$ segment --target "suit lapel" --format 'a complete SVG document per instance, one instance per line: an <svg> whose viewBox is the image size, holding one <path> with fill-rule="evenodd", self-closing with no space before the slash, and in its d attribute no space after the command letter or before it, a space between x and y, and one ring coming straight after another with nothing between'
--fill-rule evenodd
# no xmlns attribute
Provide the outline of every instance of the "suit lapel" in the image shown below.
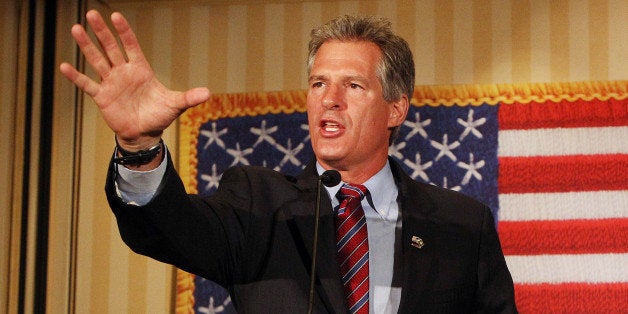
<svg viewBox="0 0 628 314"><path fill-rule="evenodd" d="M316 276L320 281L317 280L317 292L321 302L331 311L337 313L345 313L346 309L343 286L340 277L340 272L336 260L334 217L330 200L324 190L321 195L319 230ZM304 170L297 178L296 184L302 194L299 199L304 200L301 205L290 210L299 234L294 236L298 236L303 240L303 244L306 249L307 258L305 267L309 270L313 245L314 224L318 178L314 160Z"/></svg>
<svg viewBox="0 0 628 314"><path fill-rule="evenodd" d="M424 292L427 287L431 286L430 282L434 277L430 276L433 266L435 253L439 249L430 244L436 243L432 240L435 234L434 224L429 218L431 213L436 209L435 205L423 191L421 185L406 175L396 162L389 160L399 191L398 199L402 217L401 245L402 249L402 274L394 274L402 277L402 292L399 313L412 312L425 296Z"/></svg>

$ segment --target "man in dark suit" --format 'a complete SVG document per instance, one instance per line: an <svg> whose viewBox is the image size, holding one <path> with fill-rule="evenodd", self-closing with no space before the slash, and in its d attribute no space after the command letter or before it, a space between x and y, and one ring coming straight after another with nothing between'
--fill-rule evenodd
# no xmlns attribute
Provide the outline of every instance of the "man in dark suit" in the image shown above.
<svg viewBox="0 0 628 314"><path fill-rule="evenodd" d="M110 17L129 59L116 47L114 37L97 11L89 11L87 17L105 53L101 53L80 26L74 26L72 32L86 58L103 80L98 84L66 63L61 65L62 73L96 101L107 123L116 134L117 149L109 169L106 191L124 240L134 251L177 266L227 287L238 311L242 313L302 313L313 305L313 311L323 313L462 313L467 312L516 313L512 280L505 263L490 210L483 204L453 191L415 182L388 155L388 146L396 130L405 119L414 85L414 64L407 43L392 32L388 21L373 18L341 17L313 30L309 47L307 108L312 146L316 157L299 176L292 178L261 167L234 167L225 172L216 194L206 198L187 194L160 138L163 130L184 110L209 98L209 90L202 88L181 92L170 91L156 80L128 24L118 12ZM321 202L318 256L314 274L314 292L310 294L316 200ZM338 170L343 183L318 191L319 175L328 170ZM346 216L356 217L347 228L343 227Z"/></svg>

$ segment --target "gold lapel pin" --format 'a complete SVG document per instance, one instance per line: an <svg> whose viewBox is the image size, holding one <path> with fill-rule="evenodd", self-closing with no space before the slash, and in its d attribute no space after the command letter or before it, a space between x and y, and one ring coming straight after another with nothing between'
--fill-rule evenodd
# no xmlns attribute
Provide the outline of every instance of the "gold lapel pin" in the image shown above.
<svg viewBox="0 0 628 314"><path fill-rule="evenodd" d="M412 236L411 241L411 245L419 249L421 249L425 244L423 240L420 237L416 236Z"/></svg>

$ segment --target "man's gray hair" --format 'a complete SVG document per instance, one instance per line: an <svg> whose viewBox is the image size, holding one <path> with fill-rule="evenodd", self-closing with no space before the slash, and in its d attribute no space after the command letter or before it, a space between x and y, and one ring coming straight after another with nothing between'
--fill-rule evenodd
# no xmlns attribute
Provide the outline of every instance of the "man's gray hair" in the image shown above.
<svg viewBox="0 0 628 314"><path fill-rule="evenodd" d="M377 66L377 75L382 86L384 99L389 102L399 100L405 93L410 101L412 97L414 88L415 71L412 53L406 41L392 32L390 21L384 18L351 16L345 15L332 20L327 23L312 30L308 57L307 71L309 75L313 65L315 56L322 44L329 40L352 41L365 41L374 43L379 47L382 53L382 60Z"/></svg>

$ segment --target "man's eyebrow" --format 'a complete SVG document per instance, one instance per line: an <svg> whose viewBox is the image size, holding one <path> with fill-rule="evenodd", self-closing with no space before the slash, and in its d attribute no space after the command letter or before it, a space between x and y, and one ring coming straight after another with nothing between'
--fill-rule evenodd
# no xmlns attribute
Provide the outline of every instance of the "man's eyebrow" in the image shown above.
<svg viewBox="0 0 628 314"><path fill-rule="evenodd" d="M327 78L327 76L323 75L311 75L308 80L308 81L319 80L323 80Z"/></svg>
<svg viewBox="0 0 628 314"><path fill-rule="evenodd" d="M365 77L361 75L344 75L346 76L342 76L342 81L356 81L365 82L369 80ZM322 74L318 74L320 75L311 75L308 80L308 81L319 80L327 80L329 76Z"/></svg>

